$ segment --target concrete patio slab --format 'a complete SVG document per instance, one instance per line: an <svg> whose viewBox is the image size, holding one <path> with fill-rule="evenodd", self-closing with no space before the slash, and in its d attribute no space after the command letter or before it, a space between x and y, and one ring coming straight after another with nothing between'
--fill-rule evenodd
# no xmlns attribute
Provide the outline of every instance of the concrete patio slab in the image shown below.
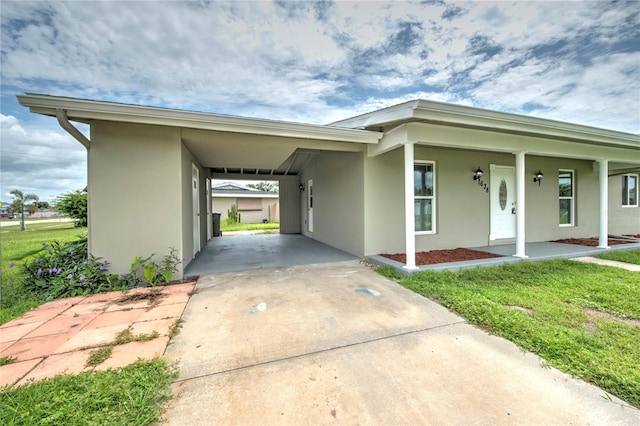
<svg viewBox="0 0 640 426"><path fill-rule="evenodd" d="M539 357L521 350L516 345L471 326L439 305L397 285L356 261L330 264L290 267L201 277L183 315L184 325L164 355L170 360L178 360L181 373L174 385L174 396L163 421L169 425L228 424L549 424L640 424L640 411L596 387L546 366Z"/></svg>
<svg viewBox="0 0 640 426"><path fill-rule="evenodd" d="M357 257L335 248L299 234L270 234L266 235L246 235L212 238L185 270L185 276L190 276L267 268L334 262L357 259Z"/></svg>

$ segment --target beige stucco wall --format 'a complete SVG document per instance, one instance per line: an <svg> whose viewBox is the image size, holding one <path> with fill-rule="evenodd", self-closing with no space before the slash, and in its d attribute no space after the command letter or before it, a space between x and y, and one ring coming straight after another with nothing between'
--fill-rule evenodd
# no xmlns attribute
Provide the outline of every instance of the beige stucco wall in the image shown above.
<svg viewBox="0 0 640 426"><path fill-rule="evenodd" d="M280 179L279 184L280 234L297 234L301 232L301 217L300 208L301 198L304 198L299 189L299 181L291 179Z"/></svg>
<svg viewBox="0 0 640 426"><path fill-rule="evenodd" d="M206 203L209 202L206 192L206 178L210 176L208 170L203 168L197 161L193 155L185 145L181 143L180 148L181 180L181 196L182 238L182 258L185 259L185 265L195 257L194 246L193 197L192 186L192 165L195 164L199 171L199 207L200 213L199 217L200 225L200 247L204 247L207 241L206 224L207 219L206 208Z"/></svg>
<svg viewBox="0 0 640 426"><path fill-rule="evenodd" d="M608 206L609 218L609 233L616 235L626 234L635 235L640 234L640 207L622 207L622 176L613 176L608 179L609 185L609 202Z"/></svg>
<svg viewBox="0 0 640 426"><path fill-rule="evenodd" d="M90 250L93 255L107 259L111 264L110 273L126 273L134 256L147 256L155 253L161 256L168 253L169 247L175 247L182 257L182 240L181 169L180 164L181 146L179 130L174 128L106 122L94 122L91 127L91 146L88 157L89 208L90 212L89 231Z"/></svg>
<svg viewBox="0 0 640 426"><path fill-rule="evenodd" d="M305 190L302 194L300 202L302 217L302 233L324 243L358 256L364 256L364 153L344 153L324 151L315 155L301 174L301 180L305 185ZM313 179L314 207L314 226L313 233L308 233L307 198L307 183L309 179Z"/></svg>
<svg viewBox="0 0 640 426"><path fill-rule="evenodd" d="M278 223L280 219L279 216L279 203L278 198L260 198L262 209L260 210L240 211L241 218L241 222L247 224L258 223L262 223L264 218L273 222ZM217 197L212 197L212 205L213 211L221 213L221 220L224 220L228 218L228 211L233 204L237 204L237 198Z"/></svg>
<svg viewBox="0 0 640 426"><path fill-rule="evenodd" d="M490 164L515 166L515 156L510 154L439 148L417 145L415 149L415 160L434 161L436 168L436 234L416 235L416 251L423 251L461 247L484 246L490 244L490 194L479 188L472 178L474 170L479 167L484 171L483 181L490 184ZM596 236L598 232L598 178L591 161L531 156L526 156L525 167L526 242L551 240L563 238ZM365 158L365 198L366 202L365 225L366 232L365 251L367 255L382 253L396 253L405 251L404 231L403 152L402 148L378 156ZM559 212L558 201L558 169L573 169L577 180L576 189L576 221L574 227L560 227L558 223ZM542 170L545 176L540 186L533 182L533 177L538 168Z"/></svg>

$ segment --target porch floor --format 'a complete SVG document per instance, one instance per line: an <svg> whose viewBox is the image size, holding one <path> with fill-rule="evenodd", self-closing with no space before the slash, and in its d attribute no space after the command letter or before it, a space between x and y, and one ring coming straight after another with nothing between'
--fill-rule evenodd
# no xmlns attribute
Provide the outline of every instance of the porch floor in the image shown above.
<svg viewBox="0 0 640 426"><path fill-rule="evenodd" d="M448 270L454 271L471 268L479 266L490 266L523 261L534 261L567 258L574 258L592 256L612 250L640 249L640 243L622 244L613 246L609 249L603 249L579 245L549 242L534 242L525 244L526 259L514 257L516 250L515 244L510 244L476 247L469 247L473 250L482 251L499 255L503 257L428 265L419 266L419 270L431 270L435 271ZM390 266L404 273L409 273L403 267L404 265L400 263L379 255L367 256L367 260L380 265Z"/></svg>
<svg viewBox="0 0 640 426"><path fill-rule="evenodd" d="M212 238L185 270L185 276L189 276L258 269L344 261L358 259L358 257L299 234L266 234L262 235L243 235L218 237Z"/></svg>

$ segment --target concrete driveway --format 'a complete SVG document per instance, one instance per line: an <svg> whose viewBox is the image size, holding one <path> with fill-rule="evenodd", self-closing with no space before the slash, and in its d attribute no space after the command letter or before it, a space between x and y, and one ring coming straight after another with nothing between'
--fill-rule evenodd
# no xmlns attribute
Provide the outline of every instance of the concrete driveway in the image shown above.
<svg viewBox="0 0 640 426"><path fill-rule="evenodd" d="M164 354L167 359L179 361L180 376L174 385L175 396L165 416L165 423L175 425L214 424L315 424L319 423L416 424L640 424L640 412L596 387L544 366L540 358L524 352L506 340L492 336L470 325L444 308L382 277L357 261L219 274L201 277L183 315L183 328Z"/></svg>

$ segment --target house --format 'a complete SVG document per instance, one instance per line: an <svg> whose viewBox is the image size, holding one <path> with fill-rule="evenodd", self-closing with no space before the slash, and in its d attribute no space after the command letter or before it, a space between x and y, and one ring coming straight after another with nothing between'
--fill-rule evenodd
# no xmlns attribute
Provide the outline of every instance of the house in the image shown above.
<svg viewBox="0 0 640 426"><path fill-rule="evenodd" d="M231 182L224 182L217 184L212 184L211 197L213 212L217 212L221 213L221 220L225 220L228 216L228 212L232 205L235 205L241 216L241 223L248 223L279 222L279 212L278 193L263 191L253 188L248 187Z"/></svg>
<svg viewBox="0 0 640 426"><path fill-rule="evenodd" d="M19 102L33 112L53 117L88 150L89 247L92 254L109 260L115 273L126 271L134 255L162 254L173 246L187 262L195 257L211 236L211 215L208 198L211 180L279 180L280 233L299 233L360 257L382 253L407 253L405 269L415 270L415 251L515 243L514 257L527 257L525 243L565 238L598 236L601 248L607 246L607 234L640 234L640 209L638 205L638 177L640 173L640 136L632 134L538 118L422 100L411 101L327 125L314 125L33 94L18 95ZM91 126L90 140L77 130L69 120L87 123ZM128 188L125 199L120 188ZM158 209L158 200L166 200Z"/></svg>

